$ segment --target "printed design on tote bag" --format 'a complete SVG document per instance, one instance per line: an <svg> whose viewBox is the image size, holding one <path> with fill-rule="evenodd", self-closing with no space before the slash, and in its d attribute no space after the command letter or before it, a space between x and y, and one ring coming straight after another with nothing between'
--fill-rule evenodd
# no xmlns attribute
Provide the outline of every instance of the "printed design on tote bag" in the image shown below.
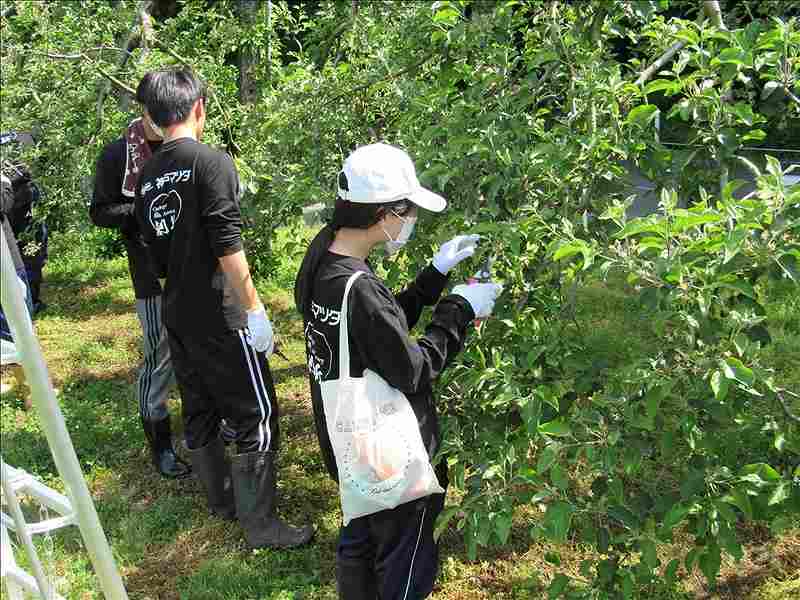
<svg viewBox="0 0 800 600"><path fill-rule="evenodd" d="M354 433L342 457L343 467L342 478L356 487L363 495L375 497L394 491L398 486L405 483L410 474L407 472L412 463L412 445L402 431L389 425L386 418L400 410L389 400L378 407L374 418L362 418L356 421L340 419L336 421L337 433Z"/></svg>

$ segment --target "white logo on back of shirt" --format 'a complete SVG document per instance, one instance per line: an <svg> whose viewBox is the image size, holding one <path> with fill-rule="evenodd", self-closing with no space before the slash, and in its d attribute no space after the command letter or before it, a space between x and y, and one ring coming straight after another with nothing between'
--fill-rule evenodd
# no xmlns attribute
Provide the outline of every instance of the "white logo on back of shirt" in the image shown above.
<svg viewBox="0 0 800 600"><path fill-rule="evenodd" d="M182 205L182 200L177 191L171 190L170 192L158 195L153 201L150 206L149 215L149 221L154 230L156 237L160 237L168 235L174 228L180 217Z"/></svg>
<svg viewBox="0 0 800 600"><path fill-rule="evenodd" d="M307 345L308 367L310 373L317 383L320 383L327 378L330 374L333 359L333 355L331 347L327 340L326 336L312 327L310 322L306 327L305 334Z"/></svg>

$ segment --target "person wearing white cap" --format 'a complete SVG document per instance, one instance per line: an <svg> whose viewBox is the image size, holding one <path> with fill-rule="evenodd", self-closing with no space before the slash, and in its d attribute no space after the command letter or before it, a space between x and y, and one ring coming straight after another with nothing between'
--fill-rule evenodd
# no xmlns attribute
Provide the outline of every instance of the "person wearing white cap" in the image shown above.
<svg viewBox="0 0 800 600"><path fill-rule="evenodd" d="M366 259L374 248L384 244L388 253L397 252L411 237L419 208L439 213L446 208L446 199L420 186L411 158L401 149L381 143L359 147L346 160L338 178L338 194L331 222L315 237L306 254L296 280L295 302L304 319L310 384L317 433L324 462L330 475L339 483L336 455L328 432L320 384L339 378L339 323L346 320L350 371L355 377L369 369L405 395L414 411L425 448L432 459L440 445L440 434L432 384L461 349L473 319L490 316L502 286L484 283L456 286L452 293L440 299L449 281L448 271L474 254L479 236L458 236L443 245L411 285L395 296L372 270ZM339 597L344 600L407 600L425 598L431 593L438 569L438 547L433 538L433 525L444 504L443 492L350 520L341 530L337 553L337 582ZM436 306L423 335L414 339L409 330L415 326L425 306ZM347 315L340 315L348 279L360 271L349 292ZM435 472L442 488L447 488L447 465L440 463Z"/></svg>

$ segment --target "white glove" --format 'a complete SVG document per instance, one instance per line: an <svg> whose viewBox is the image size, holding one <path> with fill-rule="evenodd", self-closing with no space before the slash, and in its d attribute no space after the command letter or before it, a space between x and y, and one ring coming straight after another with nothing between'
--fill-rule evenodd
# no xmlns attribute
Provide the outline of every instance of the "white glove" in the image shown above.
<svg viewBox="0 0 800 600"><path fill-rule="evenodd" d="M262 304L258 308L247 311L248 328L247 339L251 346L258 352L265 352L268 358L273 352L274 348L274 334L272 325Z"/></svg>
<svg viewBox="0 0 800 600"><path fill-rule="evenodd" d="M485 318L491 315L497 298L502 291L503 287L501 284L491 283L476 283L467 285L459 285L452 289L452 293L460 296L466 299L472 307L476 318Z"/></svg>
<svg viewBox="0 0 800 600"><path fill-rule="evenodd" d="M441 274L445 275L460 262L474 255L480 235L459 235L442 245L439 250L434 256L432 261L434 266Z"/></svg>

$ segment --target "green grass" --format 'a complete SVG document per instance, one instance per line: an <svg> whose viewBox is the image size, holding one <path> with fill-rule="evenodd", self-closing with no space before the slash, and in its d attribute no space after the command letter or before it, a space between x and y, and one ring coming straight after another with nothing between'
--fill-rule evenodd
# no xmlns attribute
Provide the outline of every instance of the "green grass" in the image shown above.
<svg viewBox="0 0 800 600"><path fill-rule="evenodd" d="M337 488L327 476L318 451L310 405L301 324L293 310L290 289L298 257L284 260L271 281L258 282L263 296L268 302L288 363L277 356L270 360L281 405L280 510L287 519L296 523L314 521L319 531L311 546L291 551L247 551L239 527L209 516L197 481L166 481L153 473L138 420L134 388L135 372L141 359L140 336L125 259L97 260L88 246L57 239L48 268L43 296L50 307L35 322L63 412L98 511L132 600L244 600L335 599L334 558L340 518ZM590 551L577 545L559 548L529 537L530 525L542 517L537 506L518 508L508 546L481 550L476 561L469 561L459 533L451 528L442 537L442 568L433 600L544 598L555 568L543 559L546 552L557 549L562 554L562 570L575 574ZM800 535L795 531L775 539L760 533L748 537L745 558L739 566L726 560L719 590L711 595L699 575L686 576L680 588L660 592L656 599L711 598L763 600L790 599L798 590ZM596 360L614 367L655 350L648 315L618 286L596 284L580 292L577 319L586 326L583 344ZM14 390L0 398L3 459L34 473L52 486L63 489L34 411L27 411ZM782 385L800 390L800 300L795 288L779 286L769 298L768 308L774 343L768 353ZM63 596L72 599L102 598L77 528L69 528L37 543ZM178 394L173 392L171 401L175 428L180 433ZM758 562L764 552L770 560ZM283 232L278 241L291 239Z"/></svg>

